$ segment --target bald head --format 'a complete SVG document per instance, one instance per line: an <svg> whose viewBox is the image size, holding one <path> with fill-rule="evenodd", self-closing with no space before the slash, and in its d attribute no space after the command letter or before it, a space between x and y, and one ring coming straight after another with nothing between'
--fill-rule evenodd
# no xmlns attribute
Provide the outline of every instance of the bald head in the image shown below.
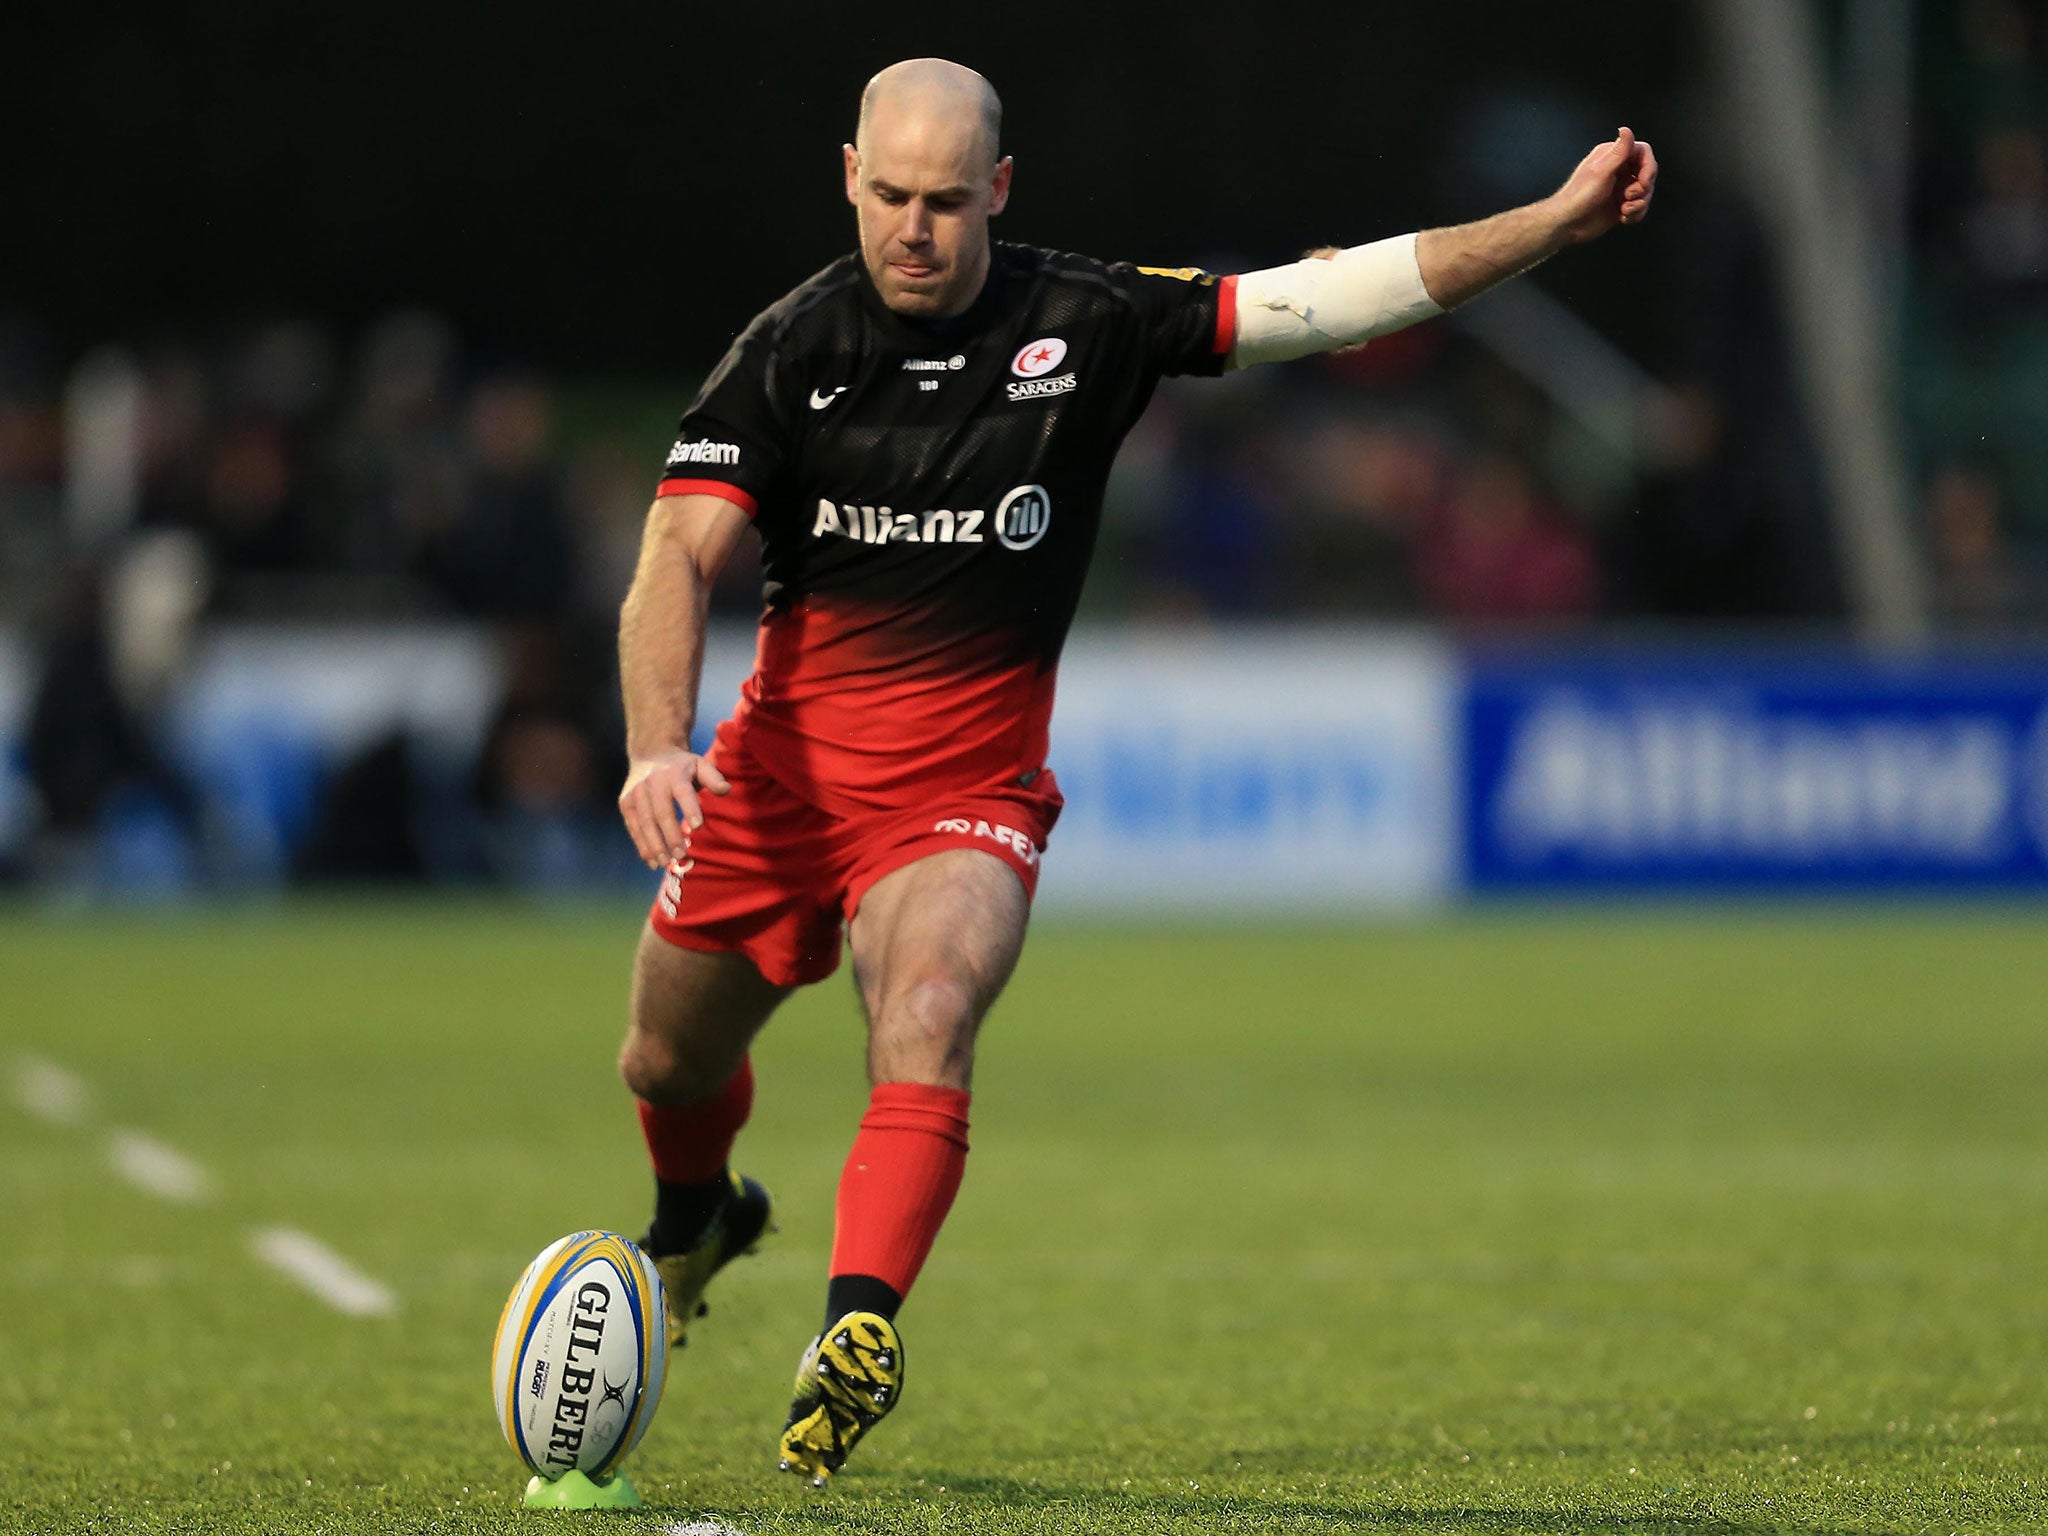
<svg viewBox="0 0 2048 1536"><path fill-rule="evenodd" d="M1007 204L1013 166L999 154L1001 107L994 90L980 74L945 60L926 58L896 63L873 77L863 93L855 143L843 146L846 195L857 211L863 259L877 292L889 309L912 319L938 319L960 313L976 298L990 269L989 220Z"/></svg>
<svg viewBox="0 0 2048 1536"><path fill-rule="evenodd" d="M862 93L855 143L865 153L875 132L974 128L977 160L992 169L1000 157L1001 102L990 83L977 72L942 58L920 58L895 63L873 76Z"/></svg>

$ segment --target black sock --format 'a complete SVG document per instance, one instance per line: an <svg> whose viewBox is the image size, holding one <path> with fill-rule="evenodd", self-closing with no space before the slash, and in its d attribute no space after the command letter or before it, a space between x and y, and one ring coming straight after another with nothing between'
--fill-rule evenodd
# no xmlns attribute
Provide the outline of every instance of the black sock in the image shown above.
<svg viewBox="0 0 2048 1536"><path fill-rule="evenodd" d="M825 1324L827 1329L850 1312L864 1311L878 1314L892 1322L902 1303L903 1297L885 1282L874 1276L859 1274L834 1275L829 1279Z"/></svg>
<svg viewBox="0 0 2048 1536"><path fill-rule="evenodd" d="M685 1252L700 1242L705 1233L731 1197L730 1173L723 1169L712 1181L694 1184L675 1184L656 1179L656 1204L650 1235L651 1250L659 1256Z"/></svg>

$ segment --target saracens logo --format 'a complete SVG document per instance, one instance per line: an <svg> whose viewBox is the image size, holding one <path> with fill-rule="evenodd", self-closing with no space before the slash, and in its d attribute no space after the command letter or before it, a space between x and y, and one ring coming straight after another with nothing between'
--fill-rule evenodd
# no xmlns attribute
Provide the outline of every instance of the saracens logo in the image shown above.
<svg viewBox="0 0 2048 1536"><path fill-rule="evenodd" d="M1025 380L1006 381L1005 392L1012 402L1047 398L1071 392L1078 387L1076 372L1070 371L1054 376Z"/></svg>
<svg viewBox="0 0 2048 1536"><path fill-rule="evenodd" d="M1011 371L1020 378L1036 378L1050 373L1056 369L1066 357L1068 348L1065 340L1055 337L1048 337L1029 342L1016 353L1011 364Z"/></svg>
<svg viewBox="0 0 2048 1536"><path fill-rule="evenodd" d="M1000 541L1006 548L1019 551L1029 549L1041 540L1050 524L1051 500L1048 490L1040 484L1016 487L1006 494L996 509L993 521Z"/></svg>

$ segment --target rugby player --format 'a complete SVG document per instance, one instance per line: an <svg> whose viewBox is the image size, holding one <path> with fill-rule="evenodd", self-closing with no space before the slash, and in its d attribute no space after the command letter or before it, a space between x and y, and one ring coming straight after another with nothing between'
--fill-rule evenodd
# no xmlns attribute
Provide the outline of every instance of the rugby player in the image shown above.
<svg viewBox="0 0 2048 1536"><path fill-rule="evenodd" d="M895 64L869 81L843 169L860 245L762 313L734 343L685 414L650 511L619 637L631 768L618 804L640 855L666 873L638 946L621 1072L635 1097L656 1180L656 1210L644 1242L666 1282L670 1345L681 1345L712 1276L768 1230L770 1196L727 1162L754 1098L748 1045L790 991L832 974L847 943L866 1027L871 1098L841 1176L822 1328L803 1350L779 1464L821 1484L902 1396L905 1351L895 1321L957 1192L965 1165L975 1033L1018 961L1041 855L1063 804L1046 752L1055 670L1091 553L1111 460L1163 375L1205 374L1357 344L1441 312L1564 249L1645 217L1658 173L1654 154L1626 128L1591 151L1550 198L1470 225L1424 231L1235 277L1152 269L990 241L1013 187L995 92L978 73L940 59ZM691 750L708 588L749 528L761 539L766 591L755 671L704 755Z"/></svg>

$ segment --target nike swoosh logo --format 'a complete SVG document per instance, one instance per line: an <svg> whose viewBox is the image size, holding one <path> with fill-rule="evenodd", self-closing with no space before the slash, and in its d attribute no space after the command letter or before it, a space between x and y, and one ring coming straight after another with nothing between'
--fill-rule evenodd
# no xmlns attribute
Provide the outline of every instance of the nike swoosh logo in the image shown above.
<svg viewBox="0 0 2048 1536"><path fill-rule="evenodd" d="M814 410L822 410L830 406L839 395L845 391L846 386L841 386L827 393L815 389L811 392L809 401L810 407Z"/></svg>

